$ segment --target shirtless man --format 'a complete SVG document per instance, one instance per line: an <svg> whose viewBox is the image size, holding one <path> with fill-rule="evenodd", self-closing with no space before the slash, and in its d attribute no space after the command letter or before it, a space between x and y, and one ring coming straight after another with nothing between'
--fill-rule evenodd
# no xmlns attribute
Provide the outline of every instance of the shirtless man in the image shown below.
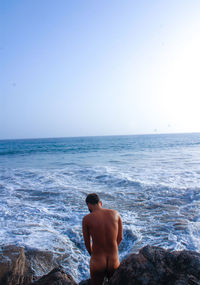
<svg viewBox="0 0 200 285"><path fill-rule="evenodd" d="M86 215L83 219L82 225L83 229L83 234L85 245L87 250L91 256L90 265L91 285L102 285L105 276L110 278L114 272L120 265L118 254L118 246L123 238L122 221L120 216L118 212L114 210L106 209L102 208L102 203L99 198L97 194L93 193L87 196L86 201L90 214Z"/></svg>

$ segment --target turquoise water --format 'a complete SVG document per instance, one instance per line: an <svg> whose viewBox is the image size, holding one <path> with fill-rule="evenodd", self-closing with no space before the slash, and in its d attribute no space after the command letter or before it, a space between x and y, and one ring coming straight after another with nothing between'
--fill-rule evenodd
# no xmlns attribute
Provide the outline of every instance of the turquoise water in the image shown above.
<svg viewBox="0 0 200 285"><path fill-rule="evenodd" d="M69 138L0 141L0 223L0 244L15 244L53 251L56 259L74 276L77 281L89 277L89 257L85 249L82 236L81 223L83 217L88 211L84 201L87 194L91 192L96 192L100 195L104 207L111 208L118 210L122 216L124 228L124 239L120 246L120 259L124 258L129 252L137 252L139 248L147 244L157 245L172 249L187 249L200 251L200 134L176 134L172 135L151 135Z"/></svg>

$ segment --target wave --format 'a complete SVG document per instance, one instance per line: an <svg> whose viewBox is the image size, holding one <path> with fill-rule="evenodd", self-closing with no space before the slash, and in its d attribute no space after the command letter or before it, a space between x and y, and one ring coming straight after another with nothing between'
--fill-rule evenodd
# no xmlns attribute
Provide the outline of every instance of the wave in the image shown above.
<svg viewBox="0 0 200 285"><path fill-rule="evenodd" d="M122 173L117 173L112 172L112 169L101 167L103 168L98 169L94 168L82 168L77 170L76 173L76 178L82 181L84 180L95 184L104 185L120 188L121 187L126 188L130 187L139 188L143 187L142 182L137 181L132 179L128 177L124 177Z"/></svg>
<svg viewBox="0 0 200 285"><path fill-rule="evenodd" d="M141 188L142 186L140 182L134 181L128 178L121 178L114 175L108 174L102 174L104 175L99 175L95 177L95 179L97 182L109 185L112 185L114 187L130 187Z"/></svg>

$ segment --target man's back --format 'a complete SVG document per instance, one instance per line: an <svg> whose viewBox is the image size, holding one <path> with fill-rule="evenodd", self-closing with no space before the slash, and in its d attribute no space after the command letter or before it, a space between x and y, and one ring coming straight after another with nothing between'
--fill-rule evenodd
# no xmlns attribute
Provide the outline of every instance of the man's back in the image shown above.
<svg viewBox="0 0 200 285"><path fill-rule="evenodd" d="M88 225L90 234L92 238L92 254L95 255L103 252L106 254L113 254L113 251L118 251L118 243L117 243L119 224L119 215L116 211L102 208L98 210L91 213L85 217Z"/></svg>

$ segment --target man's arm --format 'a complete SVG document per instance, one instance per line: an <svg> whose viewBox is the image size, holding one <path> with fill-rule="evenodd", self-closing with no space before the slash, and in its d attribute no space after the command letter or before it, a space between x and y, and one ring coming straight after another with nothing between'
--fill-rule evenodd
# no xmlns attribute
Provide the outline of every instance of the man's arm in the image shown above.
<svg viewBox="0 0 200 285"><path fill-rule="evenodd" d="M117 244L119 245L123 238L123 228L122 221L120 216L119 214L118 225L118 229Z"/></svg>
<svg viewBox="0 0 200 285"><path fill-rule="evenodd" d="M82 223L82 228L84 240L86 248L89 254L91 255L91 251L92 247L91 244L91 240L89 230L87 223L87 221L86 217L84 217Z"/></svg>

